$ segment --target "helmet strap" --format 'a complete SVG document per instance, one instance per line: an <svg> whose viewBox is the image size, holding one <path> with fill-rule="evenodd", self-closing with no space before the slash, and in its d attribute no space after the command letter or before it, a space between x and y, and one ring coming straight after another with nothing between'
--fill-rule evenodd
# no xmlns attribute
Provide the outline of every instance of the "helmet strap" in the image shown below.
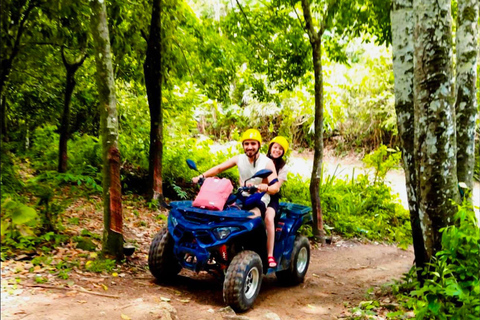
<svg viewBox="0 0 480 320"><path fill-rule="evenodd" d="M259 158L257 156L259 152L260 147L256 152L255 151L254 158L253 167L255 168L257 158Z"/></svg>

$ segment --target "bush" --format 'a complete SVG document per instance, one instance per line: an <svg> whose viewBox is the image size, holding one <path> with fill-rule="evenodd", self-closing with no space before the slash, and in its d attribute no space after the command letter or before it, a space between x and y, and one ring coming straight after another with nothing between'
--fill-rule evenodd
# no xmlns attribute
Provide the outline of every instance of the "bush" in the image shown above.
<svg viewBox="0 0 480 320"><path fill-rule="evenodd" d="M454 225L450 225L442 230L442 250L438 252L432 262L423 274L427 280L422 286L418 282L415 290L411 292L412 298L416 300L414 307L417 319L480 319L480 313L480 234L480 230L474 212L466 206L462 206L455 217Z"/></svg>
<svg viewBox="0 0 480 320"><path fill-rule="evenodd" d="M46 125L42 127L36 128L32 135L32 140L30 149L26 151L26 156L31 159L33 168L37 170L57 170L58 166L58 157L59 135L56 131L57 127L53 125Z"/></svg>
<svg viewBox="0 0 480 320"><path fill-rule="evenodd" d="M163 157L163 172L162 174L164 186L164 194L172 197L178 199L183 190L181 188L186 188L189 194L192 195L197 192L195 186L191 183L191 179L199 174L199 173L187 167L186 160L189 159L194 160L200 172L204 172L210 168L223 162L238 153L236 149L232 148L228 148L222 151L216 152L212 150L212 140L198 141L192 138L179 141L172 142L165 151ZM230 179L234 185L238 183L238 170L235 167L218 175L218 177Z"/></svg>
<svg viewBox="0 0 480 320"><path fill-rule="evenodd" d="M356 179L343 180L330 176L324 179L320 188L320 196L324 222L333 232L346 238L358 237L377 241L396 242L402 247L408 246L411 242L411 230L408 211L400 203L396 196L392 196L390 187L382 182L372 183L366 175L358 175ZM298 175L289 175L289 179L282 185L282 201L297 203L310 206L309 180L305 180Z"/></svg>
<svg viewBox="0 0 480 320"><path fill-rule="evenodd" d="M3 142L1 153L0 154L1 176L0 181L1 195L2 199L6 197L6 195L15 194L21 192L23 188L23 184L17 171L18 170L14 162L15 160L12 153L9 152L10 146Z"/></svg>

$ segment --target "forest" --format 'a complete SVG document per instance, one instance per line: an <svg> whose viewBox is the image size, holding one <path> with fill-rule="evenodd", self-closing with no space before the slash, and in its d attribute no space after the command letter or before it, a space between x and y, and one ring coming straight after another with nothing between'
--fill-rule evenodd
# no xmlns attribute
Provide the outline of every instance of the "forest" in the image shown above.
<svg viewBox="0 0 480 320"><path fill-rule="evenodd" d="M412 316L419 319L478 319L480 315L480 230L473 199L479 198L480 164L479 74L480 70L479 4L477 0L428 1L414 0L211 0L91 1L1 0L1 70L0 74L1 176L1 238L2 296L18 286L62 284L68 287L78 270L113 278L135 269L148 275L147 256L149 241L167 221L168 211L164 206L172 201L193 199L199 188L190 181L199 173L189 169L185 160L192 159L204 171L243 151L239 137L249 128L259 129L264 142L260 151L266 154L269 141L280 134L290 142L287 163L302 154L311 154L312 170L308 176L290 173L282 188L282 201L311 206L313 223L301 230L315 248L328 247L332 242L351 241L385 244L413 252L415 262L406 274L382 293L396 303L385 305L380 297L372 297L349 309L349 319L404 319ZM324 173L326 153L338 159L354 154L368 171L345 176ZM387 173L394 169L404 173L409 206L403 206L386 181ZM136 246L136 259L125 257L123 245L127 240ZM238 170L232 169L220 174L238 186ZM5 270L20 270L4 278Z"/></svg>

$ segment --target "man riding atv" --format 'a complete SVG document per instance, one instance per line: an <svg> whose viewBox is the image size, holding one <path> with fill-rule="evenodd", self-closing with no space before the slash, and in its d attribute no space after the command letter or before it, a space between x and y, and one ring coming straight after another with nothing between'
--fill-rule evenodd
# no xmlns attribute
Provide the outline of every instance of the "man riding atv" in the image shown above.
<svg viewBox="0 0 480 320"><path fill-rule="evenodd" d="M148 267L153 276L160 282L171 282L183 268L196 272L205 271L215 276L223 282L223 301L237 312L242 312L251 308L260 291L263 275L275 273L277 280L284 285L295 285L304 281L310 259L310 247L308 239L301 232L302 225L312 223L311 208L298 204L284 202L279 204L278 217L274 232L274 248L272 257L267 251L267 235L264 222L260 216L265 210L269 195L278 192L273 162L257 152L262 141L258 130L248 130L242 136L242 142L245 154L236 156L222 164L208 170L202 175L192 180L203 183L199 193L194 200L172 201L169 206L168 222L154 237L151 243L148 256ZM231 181L229 187L210 188L218 183L224 186L222 180L211 177L235 165L239 168L241 185L235 193L231 193L224 198L226 189L232 190ZM187 165L192 169L198 171L195 163L187 158ZM195 204L199 198L209 201ZM271 267L270 261L277 262L275 267ZM251 180L255 186L247 186ZM249 170L256 173L249 176Z"/></svg>
<svg viewBox="0 0 480 320"><path fill-rule="evenodd" d="M270 195L276 194L279 190L279 185L275 168L273 161L263 154L259 153L262 141L261 133L255 129L248 129L243 134L241 138L242 146L244 150L244 154L237 155L218 165L208 170L199 176L193 178L192 181L197 184L199 179L209 177L215 176L222 172L235 166L238 167L240 178L240 185L243 186L245 181L261 169L268 169L273 172L263 181L259 178L253 179L249 181L251 185L259 187L258 192L264 193L257 207L248 210L253 213L253 218L265 215L265 212L270 200ZM267 241L267 247L269 267L274 268L277 264L273 256L273 241ZM275 232L267 232L267 239L273 239ZM267 226L267 231L274 230L274 226Z"/></svg>

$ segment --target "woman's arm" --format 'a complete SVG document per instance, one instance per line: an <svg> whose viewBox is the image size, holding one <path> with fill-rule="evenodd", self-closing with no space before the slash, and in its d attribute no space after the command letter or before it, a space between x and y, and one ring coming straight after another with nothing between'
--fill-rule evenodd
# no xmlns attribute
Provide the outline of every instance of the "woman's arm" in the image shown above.
<svg viewBox="0 0 480 320"><path fill-rule="evenodd" d="M273 161L271 159L267 159L270 161L267 161L266 169L269 169L273 172L267 178L268 183L262 192L266 192L269 194L273 194L271 195L278 193L279 189L280 189L280 185L278 181L277 174ZM277 180L276 182L270 185L270 183L275 180Z"/></svg>

